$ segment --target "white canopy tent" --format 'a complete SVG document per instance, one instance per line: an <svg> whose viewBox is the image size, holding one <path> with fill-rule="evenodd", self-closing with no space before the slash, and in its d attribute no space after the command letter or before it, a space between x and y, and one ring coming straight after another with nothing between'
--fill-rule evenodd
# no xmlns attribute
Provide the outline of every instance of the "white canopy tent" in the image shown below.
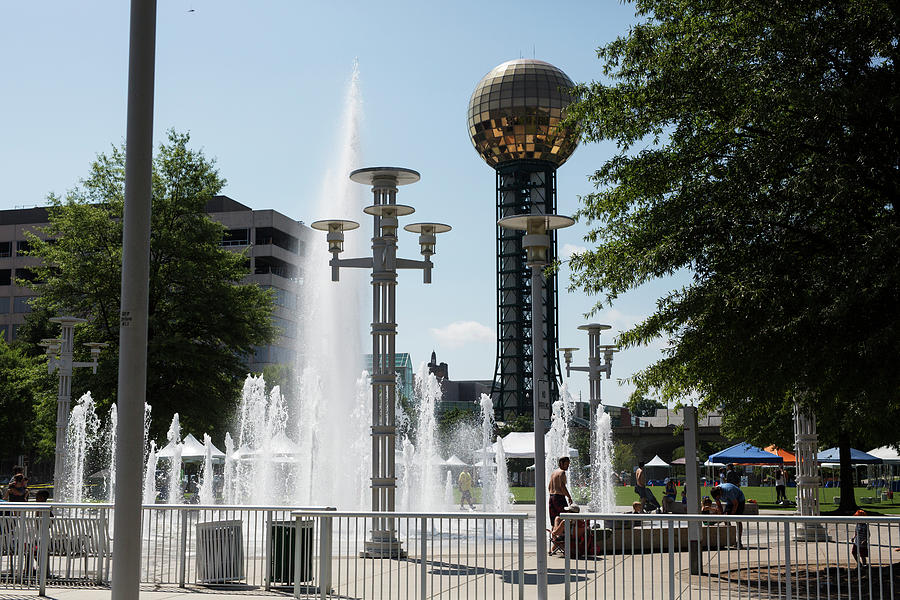
<svg viewBox="0 0 900 600"><path fill-rule="evenodd" d="M442 463L445 466L455 467L462 466L467 466L467 464L455 455L451 455L447 460Z"/></svg>
<svg viewBox="0 0 900 600"><path fill-rule="evenodd" d="M206 452L205 446L196 439L193 435L188 433L181 444L181 458L183 462L196 462L205 460ZM174 456L175 443L171 442L156 453L157 458L170 459ZM214 461L219 462L224 460L226 454L211 444L212 448L212 457Z"/></svg>
<svg viewBox="0 0 900 600"><path fill-rule="evenodd" d="M656 454L653 459L643 465L646 467L667 467L671 466L667 463Z"/></svg>
<svg viewBox="0 0 900 600"><path fill-rule="evenodd" d="M897 450L890 446L884 446L868 451L868 454L881 459L884 464L895 464L900 465L900 454Z"/></svg>
<svg viewBox="0 0 900 600"><path fill-rule="evenodd" d="M503 446L504 453L507 459L514 458L534 458L534 436L533 432L511 432L506 436L501 438ZM572 458L577 458L579 454L575 448L568 447L568 455ZM490 451L492 454L496 452L499 441L493 444ZM547 446L546 434L545 436L545 449Z"/></svg>

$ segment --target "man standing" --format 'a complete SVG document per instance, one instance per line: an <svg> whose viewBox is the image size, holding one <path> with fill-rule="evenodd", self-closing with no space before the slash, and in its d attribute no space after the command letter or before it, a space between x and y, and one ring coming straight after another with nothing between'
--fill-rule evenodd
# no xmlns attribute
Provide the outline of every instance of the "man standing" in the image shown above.
<svg viewBox="0 0 900 600"><path fill-rule="evenodd" d="M567 487L567 479L566 472L570 465L570 460L567 455L558 459L558 469L554 470L550 477L548 489L549 493L548 505L549 507L550 525L551 529L555 524L556 517L565 510L568 504L572 503L572 499Z"/></svg>
<svg viewBox="0 0 900 600"><path fill-rule="evenodd" d="M658 511L660 510L660 505L653 494L646 486L646 476L644 472L644 462L638 462L638 468L635 473L635 485L634 489L636 494L649 505L651 509Z"/></svg>
<svg viewBox="0 0 900 600"><path fill-rule="evenodd" d="M736 471L733 463L729 463L726 468L725 478L725 482L739 487L741 482L740 475Z"/></svg>
<svg viewBox="0 0 900 600"><path fill-rule="evenodd" d="M713 488L710 492L711 497L715 500L720 514L727 514L740 515L744 513L745 505L745 497L739 486L729 483L725 483ZM737 523L737 547L742 550L742 524L739 520ZM722 501L726 501L724 507Z"/></svg>
<svg viewBox="0 0 900 600"><path fill-rule="evenodd" d="M460 510L464 509L464 503L468 502L471 509L475 508L472 495L472 478L467 469L463 469L458 478L458 485L460 492Z"/></svg>

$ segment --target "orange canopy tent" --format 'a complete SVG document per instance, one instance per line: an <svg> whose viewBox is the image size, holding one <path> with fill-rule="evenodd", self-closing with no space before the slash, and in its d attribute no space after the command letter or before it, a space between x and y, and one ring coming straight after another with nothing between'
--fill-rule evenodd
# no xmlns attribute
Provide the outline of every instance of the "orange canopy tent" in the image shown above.
<svg viewBox="0 0 900 600"><path fill-rule="evenodd" d="M796 466L796 456L788 451L778 448L774 446L767 446L764 450L773 454L775 454L783 459L783 466Z"/></svg>

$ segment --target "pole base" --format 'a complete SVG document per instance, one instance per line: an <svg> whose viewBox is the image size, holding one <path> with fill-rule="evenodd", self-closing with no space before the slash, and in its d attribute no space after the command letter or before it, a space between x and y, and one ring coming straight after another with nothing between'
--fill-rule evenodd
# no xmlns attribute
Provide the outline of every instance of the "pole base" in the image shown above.
<svg viewBox="0 0 900 600"><path fill-rule="evenodd" d="M365 542L365 549L359 553L359 557L364 558L376 558L405 559L408 553L402 549L402 543L397 539L392 531L380 531L372 530L371 535L372 539Z"/></svg>
<svg viewBox="0 0 900 600"><path fill-rule="evenodd" d="M794 539L798 541L832 541L825 527L818 523L804 523L795 529L795 535Z"/></svg>

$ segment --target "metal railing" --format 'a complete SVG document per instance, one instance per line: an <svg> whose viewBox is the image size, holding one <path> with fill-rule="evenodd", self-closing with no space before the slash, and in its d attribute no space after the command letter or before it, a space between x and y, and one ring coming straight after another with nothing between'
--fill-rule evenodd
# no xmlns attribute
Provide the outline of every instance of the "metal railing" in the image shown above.
<svg viewBox="0 0 900 600"><path fill-rule="evenodd" d="M294 596L298 598L471 598L522 599L524 595L525 545L525 521L528 517L523 513L436 513L328 512L296 511L294 515L298 530L304 526L309 533L313 560L295 566L299 578L308 578L294 586ZM302 553L298 550L295 555L299 561Z"/></svg>
<svg viewBox="0 0 900 600"><path fill-rule="evenodd" d="M564 514L565 532L550 543L564 558L564 598L643 599L741 599L892 600L900 598L900 517L803 517L788 515L739 516L705 515L626 515Z"/></svg>

